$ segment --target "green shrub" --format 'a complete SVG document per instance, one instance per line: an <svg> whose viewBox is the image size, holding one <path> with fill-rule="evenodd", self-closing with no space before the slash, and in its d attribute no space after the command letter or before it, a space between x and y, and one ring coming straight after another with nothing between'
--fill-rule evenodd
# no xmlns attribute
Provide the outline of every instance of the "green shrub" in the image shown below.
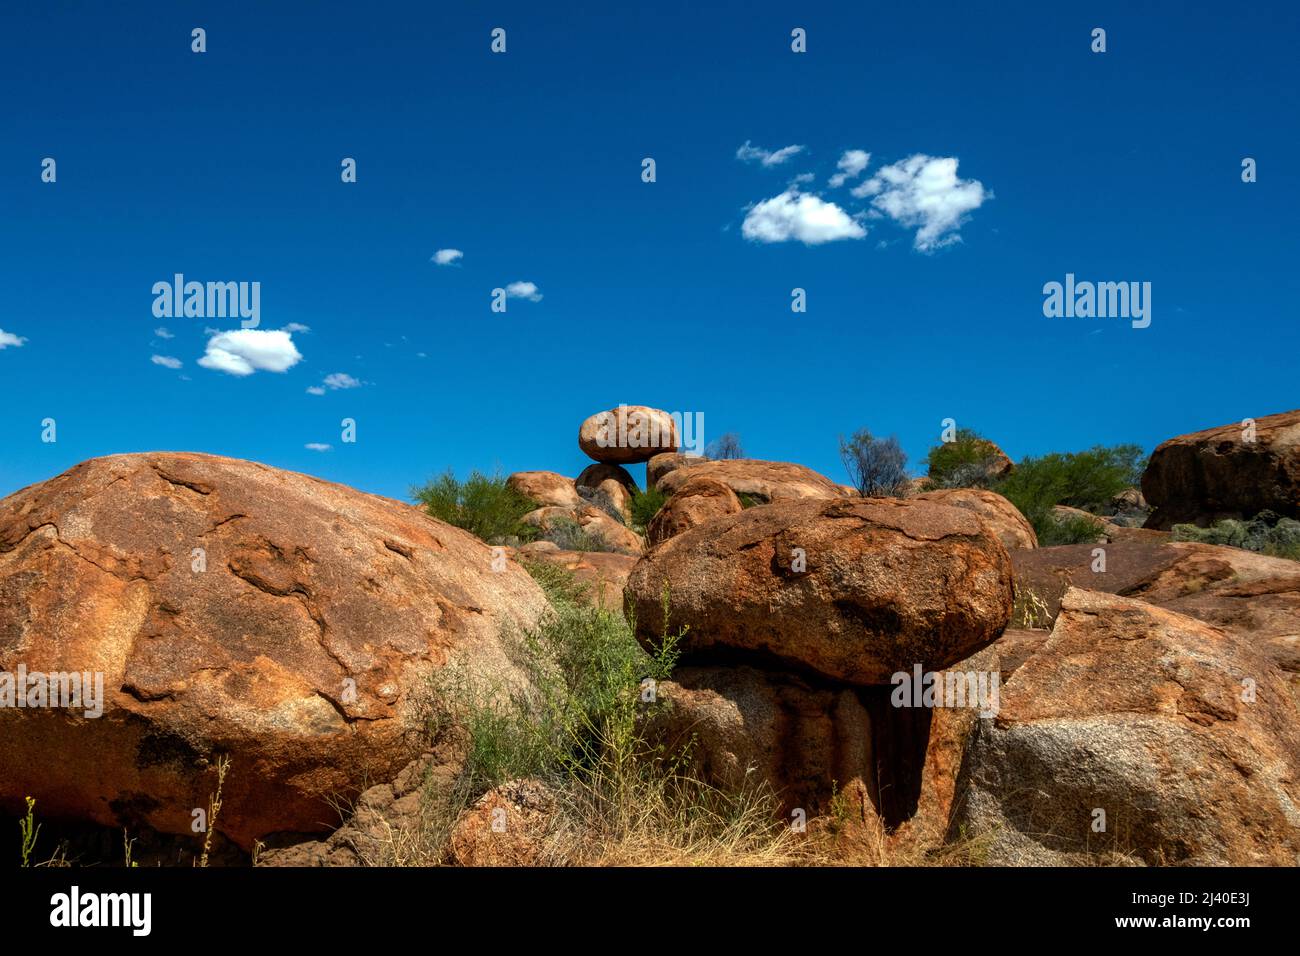
<svg viewBox="0 0 1300 956"><path fill-rule="evenodd" d="M958 428L954 442L941 442L930 449L927 459L929 477L936 488L966 487L986 487L990 481L989 473L992 464L1000 458L997 446L970 428Z"/></svg>
<svg viewBox="0 0 1300 956"><path fill-rule="evenodd" d="M574 519L564 516L558 516L549 520L547 529L542 534L543 539L554 543L563 550L585 552L610 552L618 550L610 545L602 535L590 533Z"/></svg>
<svg viewBox="0 0 1300 956"><path fill-rule="evenodd" d="M1139 483L1144 464L1142 450L1133 444L1110 447L1098 446L1084 452L1046 455L1039 458L1027 457L1005 478L993 486L994 490L1011 500L1032 523L1050 516L1053 505L1063 504L1087 510L1098 510L1107 506L1118 493Z"/></svg>
<svg viewBox="0 0 1300 956"><path fill-rule="evenodd" d="M521 518L538 507L537 503L526 497L507 484L505 479L498 475L487 477L475 469L464 482L458 482L450 468L446 473L423 486L412 489L412 496L434 517L471 532L487 543L499 544L513 537L525 542L533 540L538 536L537 528L522 523Z"/></svg>
<svg viewBox="0 0 1300 956"><path fill-rule="evenodd" d="M1190 541L1236 547L1272 556L1300 560L1300 521L1282 517L1270 511L1264 511L1249 520L1224 519L1206 528L1201 528L1191 524L1175 524L1171 530L1175 541Z"/></svg>
<svg viewBox="0 0 1300 956"><path fill-rule="evenodd" d="M637 532L644 533L646 528L655 515L659 512L667 501L667 496L656 488L650 487L643 491L637 489L632 492L630 508L631 514L631 525Z"/></svg>
<svg viewBox="0 0 1300 956"><path fill-rule="evenodd" d="M1083 515L1073 515L1059 516L1050 510L1040 511L1027 516L1034 528L1040 547L1096 542L1103 533L1102 522Z"/></svg>
<svg viewBox="0 0 1300 956"><path fill-rule="evenodd" d="M765 499L757 495L745 493L737 493L737 497L743 509L747 509L759 505L767 503Z"/></svg>

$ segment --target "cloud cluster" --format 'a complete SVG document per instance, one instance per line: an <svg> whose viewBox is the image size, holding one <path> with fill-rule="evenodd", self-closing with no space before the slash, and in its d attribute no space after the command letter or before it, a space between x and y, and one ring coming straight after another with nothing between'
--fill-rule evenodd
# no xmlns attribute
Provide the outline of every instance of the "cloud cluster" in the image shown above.
<svg viewBox="0 0 1300 956"><path fill-rule="evenodd" d="M917 228L913 246L919 251L928 252L959 241L958 231L970 212L980 207L991 195L978 180L961 180L957 174L959 160L955 157L933 157L918 154L883 168L850 192L857 198L872 197L872 207L907 228Z"/></svg>
<svg viewBox="0 0 1300 956"><path fill-rule="evenodd" d="M871 154L862 150L852 149L844 152L837 164L838 172L830 177L829 184L831 188L838 188L850 179L855 178L863 172L870 162Z"/></svg>
<svg viewBox="0 0 1300 956"><path fill-rule="evenodd" d="M205 354L197 361L200 366L238 376L248 376L259 370L283 373L303 359L293 342L291 334L284 330L239 329L217 333L208 341Z"/></svg>
<svg viewBox="0 0 1300 956"><path fill-rule="evenodd" d="M508 284L504 289L508 298L523 298L535 302L540 301L543 297L535 283L528 281L516 281Z"/></svg>
<svg viewBox="0 0 1300 956"><path fill-rule="evenodd" d="M736 150L736 158L742 161L749 162L757 160L766 168L783 164L806 148L802 145L792 145L773 151L753 146L748 140Z"/></svg>
<svg viewBox="0 0 1300 956"><path fill-rule="evenodd" d="M10 347L21 347L26 343L27 339L5 331L0 328L0 350Z"/></svg>
<svg viewBox="0 0 1300 956"><path fill-rule="evenodd" d="M463 258L463 251L452 248L438 249L430 260L440 266L450 265Z"/></svg>
<svg viewBox="0 0 1300 956"><path fill-rule="evenodd" d="M843 239L861 239L867 235L867 230L839 206L813 195L800 193L793 187L779 195L762 201L750 207L742 225L742 234L746 239L766 243L773 243L794 240L810 246Z"/></svg>

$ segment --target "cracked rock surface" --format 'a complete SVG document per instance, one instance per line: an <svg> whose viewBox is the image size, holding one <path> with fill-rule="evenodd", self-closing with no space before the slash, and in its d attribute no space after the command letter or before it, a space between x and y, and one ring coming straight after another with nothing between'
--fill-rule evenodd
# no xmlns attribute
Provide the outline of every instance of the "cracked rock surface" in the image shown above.
<svg viewBox="0 0 1300 956"><path fill-rule="evenodd" d="M430 518L415 507L309 477L245 461L188 453L146 453L96 458L0 501L0 671L103 673L104 715L88 720L79 710L0 708L0 806L13 811L31 794L45 816L87 819L106 825L146 825L165 833L190 833L193 808L205 807L215 784L214 759L231 755L218 828L244 848L273 832L318 832L339 825L334 803L396 773L419 753L417 700L430 674L454 660L465 660L507 682L523 680L507 657L499 634L503 623L532 624L546 608L543 593L516 563L494 572L492 549L467 533Z"/></svg>

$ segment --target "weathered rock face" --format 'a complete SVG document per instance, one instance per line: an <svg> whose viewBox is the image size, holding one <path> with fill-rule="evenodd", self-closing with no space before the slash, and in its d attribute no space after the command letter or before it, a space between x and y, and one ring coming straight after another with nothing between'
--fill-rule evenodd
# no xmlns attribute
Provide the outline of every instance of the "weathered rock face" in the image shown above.
<svg viewBox="0 0 1300 956"><path fill-rule="evenodd" d="M643 406L622 406L594 415L585 420L580 427L578 443L582 451L598 462L620 464L644 462L658 454L678 451L679 439L676 424L668 412Z"/></svg>
<svg viewBox="0 0 1300 956"><path fill-rule="evenodd" d="M1069 585L1128 596L1183 613L1248 639L1283 669L1300 673L1300 563L1235 548L1189 542L1116 541L1104 547L1104 571L1100 571L1094 544L1053 547L1011 554L1017 583L1034 591L1045 602L1049 614L1055 614Z"/></svg>
<svg viewBox="0 0 1300 956"><path fill-rule="evenodd" d="M462 866L538 866L550 864L547 836L555 811L555 796L540 780L520 779L507 782L487 792L458 821L448 840L450 862Z"/></svg>
<svg viewBox="0 0 1300 956"><path fill-rule="evenodd" d="M729 486L719 480L701 475L686 481L652 519L646 529L647 543L652 546L690 528L714 519L741 512L743 508L739 499Z"/></svg>
<svg viewBox="0 0 1300 956"><path fill-rule="evenodd" d="M699 463L706 460L700 456L677 453L664 453L653 456L646 464L647 474L646 484L648 488L655 488L662 477L677 468Z"/></svg>
<svg viewBox="0 0 1300 956"><path fill-rule="evenodd" d="M655 487L667 495L675 495L688 480L699 477L709 477L728 485L736 494L751 496L761 503L802 499L834 499L847 497L844 489L824 476L804 466L789 463L742 459L718 460L698 460L694 463L682 463L659 479Z"/></svg>
<svg viewBox="0 0 1300 956"><path fill-rule="evenodd" d="M231 756L218 828L243 848L272 831L319 832L338 822L330 800L355 796L365 785L392 778L419 750L411 731L415 701L430 674L453 659L464 659L508 682L524 679L508 660L499 635L503 624L533 624L546 607L542 592L517 564L493 571L494 550L467 533L432 519L412 506L254 463L197 454L155 453L97 458L0 501L0 670L100 672L103 676L103 715L89 720L65 710L0 708L0 804L15 811L27 794L37 798L42 815L189 835L193 808L205 806L215 784L214 760Z"/></svg>
<svg viewBox="0 0 1300 956"><path fill-rule="evenodd" d="M638 560L638 556L606 552L578 552L559 549L553 545L541 549L537 545L549 545L549 542L536 542L518 550L522 561L539 561L561 567L573 573L576 583L586 588L591 602L612 611L621 612L623 608L623 592L628 576Z"/></svg>
<svg viewBox="0 0 1300 956"><path fill-rule="evenodd" d="M557 473L546 471L526 471L512 474L507 478L507 484L524 496L534 501L540 506L551 506L567 508L579 508L583 503L575 488L575 481Z"/></svg>
<svg viewBox="0 0 1300 956"><path fill-rule="evenodd" d="M1222 518L1248 518L1267 508L1285 517L1300 518L1300 409L1256 419L1252 432L1238 422L1173 438L1156 447L1142 479L1142 494L1155 509L1146 522L1147 527L1167 531L1176 523L1184 522L1205 525Z"/></svg>
<svg viewBox="0 0 1300 956"><path fill-rule="evenodd" d="M938 670L992 642L1007 624L1012 610L1011 563L998 538L971 512L928 502L892 499L839 499L780 502L718 519L667 540L644 557L629 577L625 595L636 614L639 638L656 641L663 627L661 603L665 581L670 591L670 627L690 626L682 650L697 659L738 652L780 662L787 670L807 669L850 684L881 684L917 663Z"/></svg>
<svg viewBox="0 0 1300 956"><path fill-rule="evenodd" d="M1135 600L1071 588L1048 642L1019 668L1003 690L998 716L980 722L965 756L963 794L952 821L967 837L987 838L989 863L1058 865L1081 861L1088 854L1135 856L1150 864L1243 865L1296 865L1300 840L1300 715L1279 672L1247 643L1188 617ZM1097 809L1105 812L1105 832L1094 831Z"/></svg>
<svg viewBox="0 0 1300 956"><path fill-rule="evenodd" d="M639 554L644 546L641 537L601 509L585 502L579 508L546 507L530 512L520 520L524 523L538 528L545 534L552 534L566 522L574 524L603 544L606 548L629 554Z"/></svg>
<svg viewBox="0 0 1300 956"><path fill-rule="evenodd" d="M638 490L635 480L627 470L619 465L600 463L596 463L586 467L573 482L576 486L582 488L597 489L601 487L604 482L611 480L615 481L624 487L629 494Z"/></svg>
<svg viewBox="0 0 1300 956"><path fill-rule="evenodd" d="M914 496L919 500L926 500L971 511L988 523L1007 550L1030 549L1037 547L1037 538L1033 527L1016 506L1003 496L990 491L979 489L949 489L924 492Z"/></svg>

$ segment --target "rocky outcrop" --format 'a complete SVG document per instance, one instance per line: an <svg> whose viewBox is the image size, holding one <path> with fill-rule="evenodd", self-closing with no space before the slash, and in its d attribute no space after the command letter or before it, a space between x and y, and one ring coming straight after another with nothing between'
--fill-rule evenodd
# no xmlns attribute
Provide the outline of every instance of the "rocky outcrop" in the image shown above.
<svg viewBox="0 0 1300 956"><path fill-rule="evenodd" d="M560 567L573 574L575 583L584 589L587 597L594 603L611 611L621 612L623 607L623 592L628 576L639 558L634 555L605 552L580 552L563 550L549 542L536 542L519 549L518 555L521 562L536 561Z"/></svg>
<svg viewBox="0 0 1300 956"><path fill-rule="evenodd" d="M928 491L912 496L917 499L965 509L974 513L989 525L1007 550L1030 549L1037 547L1037 538L1033 527L1016 506L1003 496L987 490L969 488Z"/></svg>
<svg viewBox="0 0 1300 956"><path fill-rule="evenodd" d="M597 462L617 464L627 464L647 461L658 454L678 451L679 439L676 423L668 412L643 406L624 406L595 414L584 421L580 427L578 443L582 451Z"/></svg>
<svg viewBox="0 0 1300 956"><path fill-rule="evenodd" d="M728 485L714 478L702 475L685 481L650 522L646 529L647 544L653 546L688 529L720 517L741 512L743 507L739 499Z"/></svg>
<svg viewBox="0 0 1300 956"><path fill-rule="evenodd" d="M667 495L675 495L687 481L699 477L709 477L728 485L735 494L748 496L758 503L804 499L834 499L847 497L843 488L824 476L804 466L789 463L742 459L718 460L698 460L692 463L684 462L660 478L655 487Z"/></svg>
<svg viewBox="0 0 1300 956"><path fill-rule="evenodd" d="M193 808L205 807L215 784L214 764L222 755L231 758L218 828L247 851L255 839L276 831L318 832L338 824L335 801L352 799L369 783L391 779L420 749L412 733L419 696L431 675L453 660L465 660L509 686L524 679L508 658L499 633L504 626L533 625L547 606L539 588L517 563L501 565L488 545L409 506L321 480L249 462L198 454L154 453L97 458L0 500L0 672L87 672L103 675L103 714L92 719L65 708L0 709L0 804L12 812L31 794L45 816L189 835Z"/></svg>
<svg viewBox="0 0 1300 956"><path fill-rule="evenodd" d="M1300 673L1300 562L1266 556L1235 548L1189 542L1118 541L1102 547L1090 544L1053 547L1011 554L1018 587L1031 589L1045 604L1048 615L1055 616L1067 587L1074 586L1127 596L1186 614L1249 640L1283 669Z"/></svg>
<svg viewBox="0 0 1300 956"><path fill-rule="evenodd" d="M670 593L670 628L690 627L682 648L688 659L739 652L853 684L886 684L892 674L918 664L938 670L990 644L1007 625L1012 609L1011 565L1005 549L990 529L969 511L911 499L839 499L782 502L714 520L671 538L647 554L633 570L625 592L642 640L656 641L663 629L661 602L665 583Z"/></svg>
<svg viewBox="0 0 1300 956"><path fill-rule="evenodd" d="M647 474L646 484L648 488L655 488L663 477L670 472L678 468L700 463L707 460L700 456L677 453L662 453L652 457L646 464Z"/></svg>
<svg viewBox="0 0 1300 956"><path fill-rule="evenodd" d="M556 807L555 796L549 788L535 778L509 781L487 792L459 819L448 840L449 862L461 866L520 867L545 865L552 862L548 857L548 837Z"/></svg>
<svg viewBox="0 0 1300 956"><path fill-rule="evenodd" d="M1241 422L1237 422L1169 439L1156 448L1142 478L1142 493L1155 510L1147 520L1145 527L1169 531L1176 522L1206 525L1223 518L1249 518L1267 509L1285 517L1300 518L1300 409Z"/></svg>
<svg viewBox="0 0 1300 956"><path fill-rule="evenodd" d="M507 480L507 485L539 505L566 508L578 508L584 503L575 488L575 481L555 472L543 471L527 471L511 474Z"/></svg>
<svg viewBox="0 0 1300 956"><path fill-rule="evenodd" d="M1247 642L1184 615L1135 600L1073 588L1066 592L1051 638L1020 667L1004 689L997 717L980 721L966 753L952 835L981 842L992 864L1062 865L1097 859L1155 864L1232 865L1295 865L1300 847L1300 715L1278 671Z"/></svg>
<svg viewBox="0 0 1300 956"><path fill-rule="evenodd" d="M564 548L565 529L576 528L591 537L601 550L614 551L629 554L638 554L645 548L641 537L602 509L584 502L579 508L563 508L553 507L541 508L527 514L520 520L525 524L538 528L544 535L556 537L559 545Z"/></svg>

